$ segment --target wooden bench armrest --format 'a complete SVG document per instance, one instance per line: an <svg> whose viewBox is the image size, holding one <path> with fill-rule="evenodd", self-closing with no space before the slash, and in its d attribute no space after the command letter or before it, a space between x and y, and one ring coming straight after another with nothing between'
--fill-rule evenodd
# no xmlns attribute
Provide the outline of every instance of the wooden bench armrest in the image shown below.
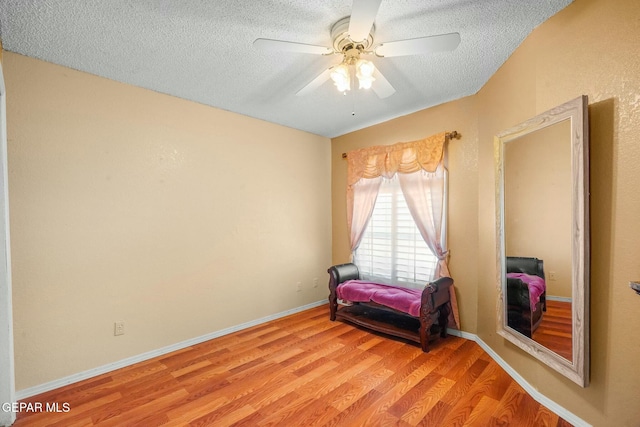
<svg viewBox="0 0 640 427"><path fill-rule="evenodd" d="M435 281L426 284L422 293L421 302L421 307L429 312L433 312L439 307L449 302L450 298L449 288L453 283L453 279L449 277L441 277Z"/></svg>
<svg viewBox="0 0 640 427"><path fill-rule="evenodd" d="M356 280L360 278L358 269L356 265L352 263L345 263L347 264L334 265L327 270L330 276L329 284L330 296L329 294L330 316L330 320L335 320L337 308L337 294L336 290L338 285L348 280Z"/></svg>
<svg viewBox="0 0 640 427"><path fill-rule="evenodd" d="M335 286L348 280L357 280L360 278L358 269L356 265L352 263L344 263L346 264L335 265L329 268L328 272L330 276L330 285L332 281Z"/></svg>

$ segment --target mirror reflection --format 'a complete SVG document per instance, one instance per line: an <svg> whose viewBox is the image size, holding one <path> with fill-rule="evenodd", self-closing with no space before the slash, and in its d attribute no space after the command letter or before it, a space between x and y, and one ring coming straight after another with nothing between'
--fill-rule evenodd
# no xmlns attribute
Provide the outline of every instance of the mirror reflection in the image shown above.
<svg viewBox="0 0 640 427"><path fill-rule="evenodd" d="M498 281L497 322L497 333L534 357L583 387L589 384L589 157L587 97L581 96L497 134L495 139L496 159L496 200Z"/></svg>
<svg viewBox="0 0 640 427"><path fill-rule="evenodd" d="M506 323L508 327L529 338L569 361L572 361L572 211L571 119L570 118L506 142L503 147L504 187L504 230L506 285Z"/></svg>

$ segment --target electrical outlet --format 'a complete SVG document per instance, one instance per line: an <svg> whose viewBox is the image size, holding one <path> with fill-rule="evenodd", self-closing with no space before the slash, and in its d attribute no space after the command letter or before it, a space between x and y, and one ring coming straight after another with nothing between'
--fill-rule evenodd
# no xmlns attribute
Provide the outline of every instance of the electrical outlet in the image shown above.
<svg viewBox="0 0 640 427"><path fill-rule="evenodd" d="M314 278L313 281L313 287L316 288L318 287L319 280L318 278Z"/></svg>
<svg viewBox="0 0 640 427"><path fill-rule="evenodd" d="M555 271L551 271L548 273L549 277L549 281L556 281L557 279L556 273Z"/></svg>
<svg viewBox="0 0 640 427"><path fill-rule="evenodd" d="M124 327L124 321L116 321L114 324L114 336L124 335L125 332Z"/></svg>
<svg viewBox="0 0 640 427"><path fill-rule="evenodd" d="M301 282L297 282L296 289L297 292L301 292L302 290L302 284Z"/></svg>

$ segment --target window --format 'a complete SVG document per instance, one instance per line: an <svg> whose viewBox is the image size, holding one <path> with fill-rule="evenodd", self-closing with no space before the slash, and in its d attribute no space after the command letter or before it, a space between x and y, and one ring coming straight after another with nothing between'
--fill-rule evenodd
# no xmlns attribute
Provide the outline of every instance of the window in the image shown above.
<svg viewBox="0 0 640 427"><path fill-rule="evenodd" d="M359 269L363 279L412 287L423 286L425 282L433 280L438 261L425 242L414 222L401 190L398 179L394 177L390 180L385 179L381 185L372 214L360 244L354 255L354 260Z"/></svg>

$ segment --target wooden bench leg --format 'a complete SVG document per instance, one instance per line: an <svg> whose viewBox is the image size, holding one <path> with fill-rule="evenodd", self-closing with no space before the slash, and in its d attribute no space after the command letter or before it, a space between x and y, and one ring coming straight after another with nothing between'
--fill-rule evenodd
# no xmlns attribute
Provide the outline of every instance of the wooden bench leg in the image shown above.
<svg viewBox="0 0 640 427"><path fill-rule="evenodd" d="M337 294L336 290L335 285L334 286L330 286L329 305L330 309L330 319L331 321L335 321L336 317L337 307L338 306L337 301Z"/></svg>
<svg viewBox="0 0 640 427"><path fill-rule="evenodd" d="M452 303L448 302L440 307L440 314L438 320L438 322L441 328L440 333L440 337L445 338L447 337L447 332L448 320L451 308L451 304Z"/></svg>
<svg viewBox="0 0 640 427"><path fill-rule="evenodd" d="M421 315L420 320L420 327L419 331L421 348L423 352L428 353L429 351L429 337L430 329L431 325L430 316Z"/></svg>

